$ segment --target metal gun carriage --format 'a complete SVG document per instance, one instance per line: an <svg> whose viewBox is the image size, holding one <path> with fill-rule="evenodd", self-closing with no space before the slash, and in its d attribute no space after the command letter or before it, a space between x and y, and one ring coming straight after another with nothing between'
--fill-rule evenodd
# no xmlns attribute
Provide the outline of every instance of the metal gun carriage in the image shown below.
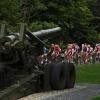
<svg viewBox="0 0 100 100"><path fill-rule="evenodd" d="M51 39L56 36L60 36L62 35L58 33L62 32L60 27L44 30L43 30L36 32L30 32L25 29L25 24L21 24L21 28L20 33L14 33L4 34L4 26L2 26L0 40L0 86L1 92L10 88L10 90L8 92L4 92L0 97L0 100L7 100L8 96L9 98L13 96L13 97L15 98L9 100L15 100L20 97L26 94L27 90L27 88L36 91L50 90L54 89L57 90L61 90L67 88L73 88L75 83L75 68L74 64L70 63L62 62L55 62L55 63L51 61L44 65L40 64L38 59L39 55L43 54L43 46L48 47L48 46L44 41L44 40L49 39ZM17 93L18 95L14 97L14 89L15 90L17 90ZM26 85L24 84L31 83L31 87L29 87ZM23 88L22 88L24 86L24 91ZM13 89L11 89L12 88L13 85ZM20 90L21 88L21 92ZM22 91L23 89L23 93ZM12 92L13 90L13 94ZM6 98L5 96L6 94Z"/></svg>

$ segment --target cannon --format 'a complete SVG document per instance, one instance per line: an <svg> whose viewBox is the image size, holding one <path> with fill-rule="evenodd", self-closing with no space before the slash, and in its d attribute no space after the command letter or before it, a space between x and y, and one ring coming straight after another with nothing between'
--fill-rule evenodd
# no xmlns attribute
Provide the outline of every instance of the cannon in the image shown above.
<svg viewBox="0 0 100 100"><path fill-rule="evenodd" d="M14 84L18 83L18 88L20 84L21 87L22 85L22 83L33 82L35 79L36 84L30 88L35 87L35 91L46 90L52 90L52 89L56 90L60 90L68 88L73 88L75 84L75 68L74 64L65 62L65 61L54 62L50 61L49 62L45 64L41 64L39 60L40 55L44 54L43 53L43 47L45 47L49 48L49 46L43 41L47 39L52 39L59 36L61 37L61 30L63 30L59 27L54 28L50 29L33 32L28 31L25 27L25 24L22 23L21 26L20 33L13 33L5 34L4 30L4 26L2 26L0 40L0 90L4 90L4 89L9 87L13 85ZM7 100L3 98L5 97L3 96L1 96L3 99L0 98L0 100ZM26 92L25 90L24 92ZM11 96L11 93L10 94Z"/></svg>

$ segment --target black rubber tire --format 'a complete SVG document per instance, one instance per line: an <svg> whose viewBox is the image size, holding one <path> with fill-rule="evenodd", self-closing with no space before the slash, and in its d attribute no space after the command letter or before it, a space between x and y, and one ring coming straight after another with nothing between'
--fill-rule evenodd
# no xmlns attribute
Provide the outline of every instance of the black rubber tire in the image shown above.
<svg viewBox="0 0 100 100"><path fill-rule="evenodd" d="M66 75L66 84L65 88L68 88L69 89L74 87L75 83L76 76L76 72L74 64L70 63L65 63L64 67L65 65Z"/></svg>
<svg viewBox="0 0 100 100"><path fill-rule="evenodd" d="M52 88L56 90L61 90L67 88L73 88L75 83L75 68L73 64L69 63L58 63L56 64L54 65L56 66L53 66L51 74L51 80L50 78L51 82L50 80Z"/></svg>
<svg viewBox="0 0 100 100"><path fill-rule="evenodd" d="M55 64L51 63L46 65L44 70L45 74L44 75L44 80L43 78L44 82L41 84L45 85L43 86L45 90L51 90L51 83L50 85L51 76L52 68L55 66L53 65Z"/></svg>
<svg viewBox="0 0 100 100"><path fill-rule="evenodd" d="M57 64L54 65L56 66L53 66L51 74L51 80L50 78L51 82L52 89L59 90L61 90L65 88L66 82L66 71L64 66L62 65L65 65L61 63L57 63Z"/></svg>

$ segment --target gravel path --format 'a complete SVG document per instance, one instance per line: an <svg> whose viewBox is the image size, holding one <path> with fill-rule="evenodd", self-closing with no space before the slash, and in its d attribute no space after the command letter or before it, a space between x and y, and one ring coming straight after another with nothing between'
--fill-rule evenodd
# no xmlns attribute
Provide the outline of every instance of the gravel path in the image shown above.
<svg viewBox="0 0 100 100"><path fill-rule="evenodd" d="M97 96L99 95L100 97L100 85L94 84L87 84L83 85L79 85L82 86L86 86L86 88L80 89L76 91L71 91L73 92L66 93L53 97L52 97L45 99L42 100L91 100L92 97Z"/></svg>
<svg viewBox="0 0 100 100"><path fill-rule="evenodd" d="M94 96L96 96L100 95L100 85L98 84L82 84L80 85L76 85L75 88L71 89L67 90L69 89L59 91L55 91L45 92L39 93L35 93L26 97L19 99L20 100L92 100L90 99Z"/></svg>

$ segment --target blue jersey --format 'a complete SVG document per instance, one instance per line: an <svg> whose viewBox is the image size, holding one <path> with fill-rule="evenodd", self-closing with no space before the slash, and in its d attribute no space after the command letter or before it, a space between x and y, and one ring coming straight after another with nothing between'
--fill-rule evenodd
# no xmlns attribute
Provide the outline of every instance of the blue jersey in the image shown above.
<svg viewBox="0 0 100 100"><path fill-rule="evenodd" d="M43 53L48 53L49 50L45 47L43 47Z"/></svg>

